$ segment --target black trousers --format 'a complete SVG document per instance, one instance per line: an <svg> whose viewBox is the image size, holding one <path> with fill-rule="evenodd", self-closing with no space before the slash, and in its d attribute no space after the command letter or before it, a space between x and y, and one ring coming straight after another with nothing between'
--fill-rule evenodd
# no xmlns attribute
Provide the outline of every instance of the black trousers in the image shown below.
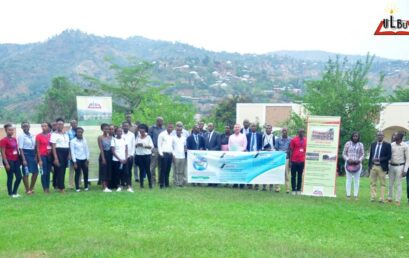
<svg viewBox="0 0 409 258"><path fill-rule="evenodd" d="M86 160L76 160L77 167L75 170L75 184L77 191L80 187L80 182L81 171L82 171L84 178L84 188L88 188L88 175L89 170L87 165L86 164Z"/></svg>
<svg viewBox="0 0 409 258"><path fill-rule="evenodd" d="M113 167L113 173L112 180L113 188L117 188L121 186L123 186L124 187L129 185L129 182L130 178L128 174L127 164L122 164L121 162L117 161L112 161Z"/></svg>
<svg viewBox="0 0 409 258"><path fill-rule="evenodd" d="M291 162L291 181L292 191L301 191L302 182L302 178L304 167L305 162Z"/></svg>
<svg viewBox="0 0 409 258"><path fill-rule="evenodd" d="M134 160L134 156L130 157L128 157L127 162L127 173L129 177L129 186L131 186L132 180L132 171Z"/></svg>
<svg viewBox="0 0 409 258"><path fill-rule="evenodd" d="M161 188L165 187L169 187L169 178L172 162L173 158L172 153L163 153L163 156L161 156L160 172L159 177L159 183Z"/></svg>
<svg viewBox="0 0 409 258"><path fill-rule="evenodd" d="M57 155L59 163L59 166L55 166L56 171L55 172L56 180L56 184L57 188L61 190L65 189L65 175L66 169L68 165L69 148L56 148Z"/></svg>
<svg viewBox="0 0 409 258"><path fill-rule="evenodd" d="M10 166L10 170L8 171L6 171L7 177L7 186L8 194L9 196L17 194L18 188L21 182L22 176L22 174L20 168L20 161L18 161L8 160L9 166ZM13 185L13 177L15 177L14 186ZM5 167L4 163L3 161L3 164Z"/></svg>
<svg viewBox="0 0 409 258"><path fill-rule="evenodd" d="M150 170L151 155L135 155L135 163L137 167L138 165L139 170L139 174L140 186L143 187L144 183L144 179L145 175L147 175L149 186L150 187L152 187L152 178Z"/></svg>

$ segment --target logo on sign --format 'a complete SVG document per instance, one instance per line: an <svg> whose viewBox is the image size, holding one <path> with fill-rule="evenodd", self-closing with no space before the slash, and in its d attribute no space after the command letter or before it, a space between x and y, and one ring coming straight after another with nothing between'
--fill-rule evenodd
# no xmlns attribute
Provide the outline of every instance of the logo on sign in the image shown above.
<svg viewBox="0 0 409 258"><path fill-rule="evenodd" d="M397 8L390 7L388 13L389 13L389 17L382 19L379 24L374 34L375 35L409 35L409 23L408 19L402 19L402 17L395 16Z"/></svg>

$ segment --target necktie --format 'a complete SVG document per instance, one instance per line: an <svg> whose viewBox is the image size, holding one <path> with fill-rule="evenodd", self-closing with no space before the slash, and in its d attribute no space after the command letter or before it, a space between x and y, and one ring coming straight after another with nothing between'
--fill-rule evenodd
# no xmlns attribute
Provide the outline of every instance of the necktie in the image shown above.
<svg viewBox="0 0 409 258"><path fill-rule="evenodd" d="M256 134L254 133L252 133L252 149L253 151L257 151L257 147L256 136L255 138Z"/></svg>
<svg viewBox="0 0 409 258"><path fill-rule="evenodd" d="M379 159L381 146L381 143L378 143L376 148L375 151L375 158L378 159Z"/></svg>
<svg viewBox="0 0 409 258"><path fill-rule="evenodd" d="M194 135L195 141L197 146L197 150L199 146L198 140L198 136L196 135Z"/></svg>

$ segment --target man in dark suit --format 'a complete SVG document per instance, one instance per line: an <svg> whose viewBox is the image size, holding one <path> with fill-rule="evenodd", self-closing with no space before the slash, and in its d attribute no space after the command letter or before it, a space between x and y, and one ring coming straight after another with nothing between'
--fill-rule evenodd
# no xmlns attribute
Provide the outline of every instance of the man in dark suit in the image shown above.
<svg viewBox="0 0 409 258"><path fill-rule="evenodd" d="M198 125L194 125L193 129L192 130L192 134L187 138L186 143L187 150L205 150L205 140L199 133Z"/></svg>
<svg viewBox="0 0 409 258"><path fill-rule="evenodd" d="M368 164L368 168L370 172L371 190L371 201L375 201L376 197L376 189L377 179L379 179L381 186L381 194L379 202L384 203L385 189L386 189L385 178L389 168L389 161L391 158L391 144L384 141L384 134L381 130L377 134L377 141L371 144L369 161Z"/></svg>
<svg viewBox="0 0 409 258"><path fill-rule="evenodd" d="M213 151L220 151L221 149L221 138L219 133L215 131L214 132L214 127L213 123L209 123L207 126L208 131L206 135L208 136L205 139L206 146L206 150Z"/></svg>
<svg viewBox="0 0 409 258"><path fill-rule="evenodd" d="M247 151L260 151L262 148L263 137L261 133L259 132L257 132L257 125L254 123L252 123L250 127L250 132L246 135L247 139Z"/></svg>
<svg viewBox="0 0 409 258"><path fill-rule="evenodd" d="M206 139L205 137L206 150L213 151L220 151L221 149L221 135L218 133L214 131L214 127L213 123L208 123L207 128ZM219 185L217 184L209 183L208 186L211 187L215 187Z"/></svg>
<svg viewBox="0 0 409 258"><path fill-rule="evenodd" d="M243 135L247 135L250 131L250 123L248 119L244 119L243 122L243 128L240 129L240 133L245 134Z"/></svg>
<svg viewBox="0 0 409 258"><path fill-rule="evenodd" d="M187 150L205 150L205 141L204 137L199 134L199 129L198 125L194 125L194 126L192 129L192 134L186 138L186 146ZM201 185L198 183L193 183L192 186Z"/></svg>

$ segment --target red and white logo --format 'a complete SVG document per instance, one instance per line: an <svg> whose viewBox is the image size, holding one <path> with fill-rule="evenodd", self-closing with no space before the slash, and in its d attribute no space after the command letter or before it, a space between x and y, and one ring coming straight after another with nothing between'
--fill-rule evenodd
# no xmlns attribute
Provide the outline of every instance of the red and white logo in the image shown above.
<svg viewBox="0 0 409 258"><path fill-rule="evenodd" d="M380 22L374 34L375 35L409 35L409 18L407 19L402 19L394 16L395 12L396 14L396 9L390 8L389 13L389 17L382 20Z"/></svg>

